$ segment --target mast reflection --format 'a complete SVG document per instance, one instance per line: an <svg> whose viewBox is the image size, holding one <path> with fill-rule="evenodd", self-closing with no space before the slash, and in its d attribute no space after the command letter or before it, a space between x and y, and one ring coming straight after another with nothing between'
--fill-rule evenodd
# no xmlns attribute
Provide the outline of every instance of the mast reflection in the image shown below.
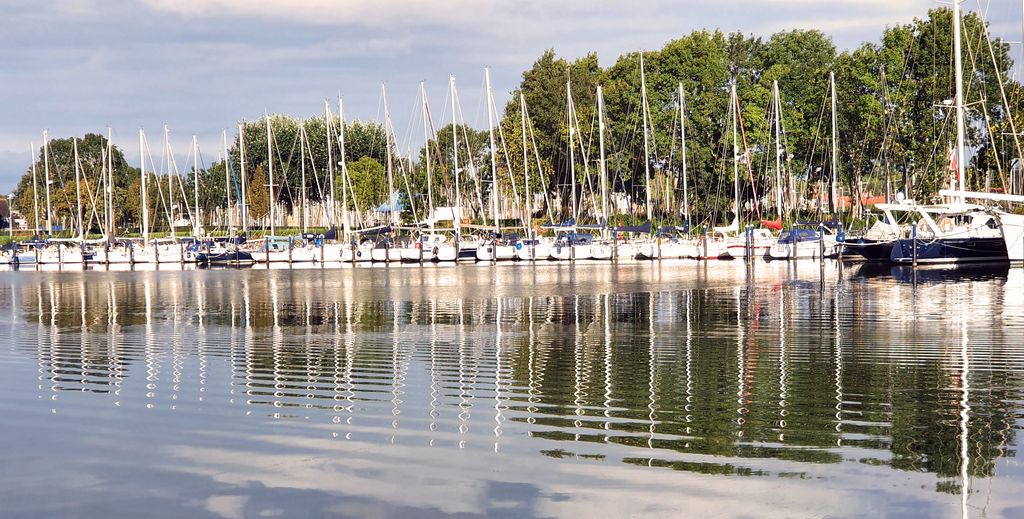
<svg viewBox="0 0 1024 519"><path fill-rule="evenodd" d="M864 463L936 475L940 492L960 493L965 516L972 486L994 474L997 460L1014 452L1016 403L1022 399L1024 363L1010 340L1024 325L1018 302L1000 280L895 287L855 277L842 283L804 281L786 264L774 278L762 272L745 287L721 283L704 267L693 268L704 279L670 286L640 283L617 285L605 279L594 281L597 291L554 293L541 287L497 288L487 295L462 291L448 279L384 280L355 270L307 279L289 271L238 271L219 276L142 272L128 280L94 272L91 279L47 274L11 282L7 304L26 339L11 347L11 355L34 359L39 394L52 414L89 399L118 408L187 413L201 408L280 423L305 424L330 438L506 452L529 450L547 455L719 474L756 475L815 473L822 464L845 463L843 452L858 448ZM960 301L960 318L949 318L938 300ZM983 375L989 391L970 391Z"/></svg>

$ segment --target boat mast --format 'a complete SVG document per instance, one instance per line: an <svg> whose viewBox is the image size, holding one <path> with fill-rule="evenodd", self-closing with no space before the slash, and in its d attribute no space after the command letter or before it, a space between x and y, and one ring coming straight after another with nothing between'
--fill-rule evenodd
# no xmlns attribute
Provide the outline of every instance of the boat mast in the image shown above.
<svg viewBox="0 0 1024 519"><path fill-rule="evenodd" d="M348 191L347 187L349 182L348 178L345 143L345 121L342 98L339 96L338 100L339 112L339 149L342 183L342 214L343 238L347 241L351 233L348 209Z"/></svg>
<svg viewBox="0 0 1024 519"><path fill-rule="evenodd" d="M335 220L336 212L334 197L335 186L332 141L332 136L331 132L332 124L332 119L329 102L326 98L324 101L325 107L325 129L327 145L327 159L328 195L327 199L328 227L333 227L337 224Z"/></svg>
<svg viewBox="0 0 1024 519"><path fill-rule="evenodd" d="M574 105L571 90L571 80L566 82L567 102L567 109L569 132L569 154L571 202L571 216L575 226L577 218L577 198L576 189L575 158L574 145L575 127L573 120Z"/></svg>
<svg viewBox="0 0 1024 519"><path fill-rule="evenodd" d="M199 238L201 234L202 221L199 203L199 161L197 137L193 135L194 176L194 205L195 211L193 216L194 222L194 237Z"/></svg>
<svg viewBox="0 0 1024 519"><path fill-rule="evenodd" d="M108 127L106 158L107 158L106 177L106 213L108 217L108 223L107 227L108 233L108 242L112 242L116 234L116 220L113 205L113 188L114 184L113 167L112 129Z"/></svg>
<svg viewBox="0 0 1024 519"><path fill-rule="evenodd" d="M494 125L492 107L493 103L489 68L485 68L485 82L488 105L488 115L489 137L492 180L492 213L494 220L495 240L499 232L498 207L498 193L496 153L497 153L494 135ZM494 253L496 258L496 250Z"/></svg>
<svg viewBox="0 0 1024 519"><path fill-rule="evenodd" d="M32 188L33 196L34 218L34 227L33 236L38 235L39 229L39 210L37 186L37 168L36 164L37 158L34 142L30 143L30 156L32 161L33 189Z"/></svg>
<svg viewBox="0 0 1024 519"><path fill-rule="evenodd" d="M454 221L456 249L456 255L458 255L460 249L462 204L460 187L458 163L458 131L456 113L456 91L455 76L449 75L450 86L452 118L453 152L453 170L455 190L455 208Z"/></svg>
<svg viewBox="0 0 1024 519"><path fill-rule="evenodd" d="M44 167L45 183L46 205L46 212L47 234L48 238L52 236L53 232L50 187L51 182L50 178L49 161L49 149L48 130L43 130L43 145Z"/></svg>
<svg viewBox="0 0 1024 519"><path fill-rule="evenodd" d="M175 238L174 211L174 179L176 175L176 165L173 159L173 153L169 141L169 130L167 125L164 125L164 152L166 153L168 168L168 182L169 194L168 213L167 215L171 238Z"/></svg>
<svg viewBox="0 0 1024 519"><path fill-rule="evenodd" d="M225 181L227 200L226 208L228 224L228 232L229 236L233 235L235 229L235 225L231 205L231 171L228 150L226 128L223 131L223 151L225 171Z"/></svg>
<svg viewBox="0 0 1024 519"><path fill-rule="evenodd" d="M738 113L739 105L736 90L736 85L734 81L731 86L731 102L732 122L733 144L733 159L734 206L734 219L737 224L739 223L740 205L740 199L738 175L739 157L738 132Z"/></svg>
<svg viewBox="0 0 1024 519"><path fill-rule="evenodd" d="M956 99L956 134L957 141L956 158L957 172L957 190L963 192L965 189L965 120L963 92L962 62L961 49L961 10L959 0L953 0L953 20L954 56ZM963 202L964 198L960 196L958 201Z"/></svg>
<svg viewBox="0 0 1024 519"><path fill-rule="evenodd" d="M248 219L247 204L248 200L247 189L247 180L245 168L246 163L245 154L245 143L244 122L240 122L238 126L239 128L239 160L241 196L240 205L240 215L242 231L243 236L248 237Z"/></svg>
<svg viewBox="0 0 1024 519"><path fill-rule="evenodd" d="M140 191L141 211L141 216L142 222L141 233L144 244L148 242L149 231L149 227L147 179L145 164L145 143L144 130L140 128L139 133L140 155L140 179L141 187Z"/></svg>
<svg viewBox="0 0 1024 519"><path fill-rule="evenodd" d="M269 114L265 114L267 145L268 171L269 205L270 235L273 236L276 234L275 229L275 206L274 185L272 149L272 143L271 122Z"/></svg>
<svg viewBox="0 0 1024 519"><path fill-rule="evenodd" d="M837 138L838 134L837 127L837 106L835 82L834 72L830 71L831 108L832 112L831 124L832 140L831 180L830 195L830 210L834 215L838 207L837 191L838 181L838 143Z"/></svg>
<svg viewBox="0 0 1024 519"><path fill-rule="evenodd" d="M532 191L530 187L526 125L526 105L524 93L521 89L519 97L520 103L521 127L523 155L524 181L524 193L525 203L524 208L526 216L525 220L528 227L526 230L528 237L534 237L531 231L532 225L532 218L533 214L531 206Z"/></svg>
<svg viewBox="0 0 1024 519"><path fill-rule="evenodd" d="M425 144L426 176L427 186L428 217L424 219L428 221L432 229L433 228L434 204L432 193L432 173L430 153L430 118L425 89L424 82L420 81L420 90L422 102L422 110Z"/></svg>
<svg viewBox="0 0 1024 519"><path fill-rule="evenodd" d="M685 96L682 82L679 82L678 89L681 137L682 155L683 206L684 224L688 227L690 220L688 201L688 188L686 147L685 104Z"/></svg>
<svg viewBox="0 0 1024 519"><path fill-rule="evenodd" d="M398 215L396 211L397 200L393 200L394 194L393 164L392 149L391 119L387 101L386 89L383 81L381 86L385 116L385 120L387 167L388 195L389 208L392 225L397 227L398 223Z"/></svg>
<svg viewBox="0 0 1024 519"><path fill-rule="evenodd" d="M307 147L305 127L304 121L300 127L300 144L301 166L300 213L302 233L304 235L308 232L306 197L307 197L306 172L306 155Z"/></svg>
<svg viewBox="0 0 1024 519"><path fill-rule="evenodd" d="M81 174L79 154L77 143L77 137L73 137L73 144L76 187L76 194L77 206L76 215L78 227L78 239L80 243L84 240L84 228L82 203L81 198Z"/></svg>
<svg viewBox="0 0 1024 519"><path fill-rule="evenodd" d="M597 102L599 134L600 164L600 176L602 203L602 225L604 229L608 228L607 179L607 172L605 154L605 130L603 88L600 84L597 87Z"/></svg>
<svg viewBox="0 0 1024 519"><path fill-rule="evenodd" d="M773 91L774 119L775 126L774 130L775 142L776 194L775 199L777 212L780 219L783 213L783 192L781 168L781 155L783 151L781 140L781 105L778 86L778 80L773 80Z"/></svg>
<svg viewBox="0 0 1024 519"><path fill-rule="evenodd" d="M642 104L644 152L645 187L646 197L646 215L649 220L652 216L651 183L649 157L650 157L649 144L648 124L649 120L649 109L646 91L644 59L642 50L639 54L640 58L641 86L641 98Z"/></svg>

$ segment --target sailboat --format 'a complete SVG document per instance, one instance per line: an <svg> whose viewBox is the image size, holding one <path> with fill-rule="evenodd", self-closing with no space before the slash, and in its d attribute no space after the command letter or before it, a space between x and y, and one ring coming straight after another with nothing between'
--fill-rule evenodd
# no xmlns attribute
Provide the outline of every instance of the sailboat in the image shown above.
<svg viewBox="0 0 1024 519"><path fill-rule="evenodd" d="M981 205L965 203L965 196L955 195L951 203L916 207L919 218L912 237L898 240L892 250L890 258L894 263L951 263L985 261L1006 261L1008 257L1007 247L999 221ZM961 10L958 2L953 2L953 28L955 92L956 147L952 157L951 169L955 174L955 191L965 192L965 107L964 103L961 46ZM1011 217L1007 219L1012 235L1017 220Z"/></svg>
<svg viewBox="0 0 1024 519"><path fill-rule="evenodd" d="M735 82L730 88L730 102L729 117L731 121L733 141L732 145L733 151L733 221L727 226L714 226L710 232L703 236L700 242L693 245L688 256L697 259L713 259L728 258L727 248L731 238L737 235L740 227L739 221L740 211L739 168L740 159L739 150L738 119L739 105Z"/></svg>
<svg viewBox="0 0 1024 519"><path fill-rule="evenodd" d="M760 227L748 226L743 232L731 239L726 248L726 254L732 258L765 257L777 240L777 236L773 234L769 226L781 227L782 216L784 212L782 194L783 190L782 157L784 150L782 144L781 99L777 81L773 81L772 88L772 102L775 160L775 206L778 220L773 222L762 220Z"/></svg>
<svg viewBox="0 0 1024 519"><path fill-rule="evenodd" d="M633 256L639 259L677 259L690 257L696 249L696 242L687 236L690 230L690 220L688 194L685 95L682 82L678 82L677 99L679 112L680 130L682 184L683 200L683 227L663 227L659 229L654 239L645 241L636 245L636 252ZM615 229L616 233L626 232L635 230L623 227ZM635 229L636 231L650 233L650 226ZM619 256L624 257L625 253Z"/></svg>
<svg viewBox="0 0 1024 519"><path fill-rule="evenodd" d="M494 122L495 110L489 69L485 69L485 82L488 117L491 172L491 205L494 227L489 240L479 245L476 251L476 257L478 261L488 262L513 260L516 256L515 237L504 236L501 231L499 217L499 208L497 154L497 147L494 132Z"/></svg>
<svg viewBox="0 0 1024 519"><path fill-rule="evenodd" d="M600 207L594 202L591 214L597 223L581 224L580 220L588 212L582 212L581 204L577 195L576 170L576 149L578 145L584 167L585 187L590 184L589 160L582 141L580 127L571 88L571 82L567 81L566 86L568 122L569 126L569 152L571 204L570 219L558 224L547 224L545 228L555 232L555 240L545 247L549 250L549 259L563 261L590 260L609 260L614 258L617 244L603 236L608 234L607 169L604 150L604 137L606 128L602 85L597 86L597 107L600 154L599 161ZM583 199L593 201L598 197L598 193L591 193L591 197ZM597 238L589 232L579 231L595 231L600 234Z"/></svg>
<svg viewBox="0 0 1024 519"><path fill-rule="evenodd" d="M797 222L792 229L782 231L773 245L768 249L766 257L770 259L819 259L823 257L833 257L838 253L839 247L836 234L832 226L819 222ZM831 200L836 201L837 197L835 191L838 181L838 142L836 94L834 72L830 72L830 89L832 118L831 125L832 132L831 187L832 191ZM837 208L832 207L833 214Z"/></svg>
<svg viewBox="0 0 1024 519"><path fill-rule="evenodd" d="M992 215L998 223L1002 236L1008 260L1012 262L1024 262L1024 214L1012 213L998 209L988 209L988 213ZM993 193L941 190L940 195L942 196L1011 203L1024 204L1024 196Z"/></svg>
<svg viewBox="0 0 1024 519"><path fill-rule="evenodd" d="M387 176L388 194L389 198L386 209L389 215L390 227L382 229L376 234L377 240L371 252L372 261L387 263L401 261L402 257L400 250L400 244L394 239L399 223L400 202L398 193L395 189L394 182L394 162L395 140L385 85L381 83L381 89L384 109L386 142L385 149L387 166L386 170Z"/></svg>
<svg viewBox="0 0 1024 519"><path fill-rule="evenodd" d="M909 226L901 224L895 213L903 213L912 212L917 204L911 200L903 200L896 203L875 204L874 208L880 210L883 214L861 235L856 237L848 236L839 243L844 252L859 256L868 261L890 261L893 247L898 240L910 236L911 232Z"/></svg>

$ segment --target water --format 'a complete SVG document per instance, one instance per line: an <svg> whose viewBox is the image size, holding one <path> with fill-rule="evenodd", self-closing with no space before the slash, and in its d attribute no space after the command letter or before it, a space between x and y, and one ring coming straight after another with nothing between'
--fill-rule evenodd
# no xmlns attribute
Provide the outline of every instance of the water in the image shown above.
<svg viewBox="0 0 1024 519"><path fill-rule="evenodd" d="M1024 513L1024 470L1016 456L1024 395L1024 270L1003 268L951 272L847 268L813 263L661 264L498 266L163 272L0 273L0 431L0 517L597 517L758 516L1021 517Z"/></svg>

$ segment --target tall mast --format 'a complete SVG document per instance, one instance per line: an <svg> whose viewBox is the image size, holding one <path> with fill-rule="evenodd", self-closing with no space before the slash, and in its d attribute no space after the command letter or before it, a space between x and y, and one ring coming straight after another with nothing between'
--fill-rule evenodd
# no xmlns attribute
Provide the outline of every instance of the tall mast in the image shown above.
<svg viewBox="0 0 1024 519"><path fill-rule="evenodd" d="M39 231L39 210L37 186L37 168L36 164L37 158L34 142L30 143L30 155L32 162L33 187L32 191L33 195L34 219L34 226L33 235L37 235Z"/></svg>
<svg viewBox="0 0 1024 519"><path fill-rule="evenodd" d="M240 185L241 189L240 212L241 225L243 236L248 237L248 213L247 208L248 204L247 185L247 179L245 167L246 163L245 152L245 142L244 123L240 122L238 126L239 128L239 153Z"/></svg>
<svg viewBox="0 0 1024 519"><path fill-rule="evenodd" d="M499 231L498 210L498 194L496 150L496 145L494 135L494 127L493 114L491 107L493 102L492 97L491 84L489 68L485 68L485 83L487 93L489 137L492 180L492 214L494 218L495 231L496 235Z"/></svg>
<svg viewBox="0 0 1024 519"><path fill-rule="evenodd" d="M649 158L650 157L649 144L648 124L649 120L649 110L646 90L644 60L642 50L639 54L640 58L641 84L641 93L643 121L644 159L645 182L646 202L646 217L649 219L653 217L652 212L651 187L650 169Z"/></svg>
<svg viewBox="0 0 1024 519"><path fill-rule="evenodd" d="M574 222L577 220L577 212L575 162L574 144L575 128L573 120L574 105L571 90L571 80L566 82L567 102L567 109L569 132L570 172L571 208L571 216Z"/></svg>
<svg viewBox="0 0 1024 519"><path fill-rule="evenodd" d="M420 90L422 102L422 110L425 144L426 174L428 210L427 215L429 216L424 220L430 220L433 228L433 219L434 205L432 193L432 172L430 156L430 118L425 89L424 82L420 81Z"/></svg>
<svg viewBox="0 0 1024 519"><path fill-rule="evenodd" d="M226 128L223 131L223 151L225 171L225 182L227 198L227 203L226 207L227 211L228 229L229 236L233 234L235 229L235 226L231 204L231 189L232 185L231 180L231 171L228 150Z"/></svg>
<svg viewBox="0 0 1024 519"><path fill-rule="evenodd" d="M686 139L685 110L685 96L682 81L678 85L679 108L680 112L679 116L680 120L682 155L682 169L683 209L685 225L689 226L690 218L688 200L687 156Z"/></svg>
<svg viewBox="0 0 1024 519"><path fill-rule="evenodd" d="M450 86L452 117L453 153L453 169L455 192L454 226L455 230L456 249L458 254L461 230L461 225L462 203L460 187L458 163L458 131L456 113L456 84L454 75L449 75Z"/></svg>
<svg viewBox="0 0 1024 519"><path fill-rule="evenodd" d="M953 0L953 20L954 54L956 97L956 117L957 147L956 151L957 179L957 189L962 192L965 188L965 120L963 92L962 62L961 49L961 10L959 0ZM958 200L963 201L962 195Z"/></svg>
<svg viewBox="0 0 1024 519"><path fill-rule="evenodd" d="M116 220L113 205L113 188L114 184L113 169L113 158L112 129L108 126L106 162L106 204L106 213L108 220L107 230L108 234L108 242L112 242L116 234Z"/></svg>
<svg viewBox="0 0 1024 519"><path fill-rule="evenodd" d="M194 175L194 208L195 210L193 216L194 237L198 238L201 234L202 220L200 212L199 199L199 160L197 138L194 134L193 137Z"/></svg>
<svg viewBox="0 0 1024 519"><path fill-rule="evenodd" d="M43 145L44 167L45 183L46 205L46 217L47 233L48 237L52 237L53 232L50 187L51 182L50 178L49 159L49 148L48 131L44 129L43 136Z"/></svg>
<svg viewBox="0 0 1024 519"><path fill-rule="evenodd" d="M390 114L387 101L386 90L384 83L382 83L381 87L384 106L385 120L387 167L388 195L388 201L392 225L398 226L398 215L395 210L397 205L397 200L393 200L394 194L393 164L392 149L392 139L390 119Z"/></svg>
<svg viewBox="0 0 1024 519"><path fill-rule="evenodd" d="M140 128L139 133L140 155L140 179L141 187L140 191L141 209L141 216L142 222L141 233L143 240L143 244L148 243L149 229L148 201L147 178L145 164L145 143L144 130Z"/></svg>
<svg viewBox="0 0 1024 519"><path fill-rule="evenodd" d="M338 100L339 114L339 150L341 170L342 188L342 214L343 236L347 242L351 230L348 209L348 178L345 143L345 121L342 98L339 96Z"/></svg>
<svg viewBox="0 0 1024 519"><path fill-rule="evenodd" d="M526 126L526 105L524 93L520 89L520 105L521 125L523 156L525 208L527 227L526 231L528 236L532 236L530 230L533 213L531 205L532 191L530 186Z"/></svg>
<svg viewBox="0 0 1024 519"><path fill-rule="evenodd" d="M169 129L167 125L164 125L164 151L166 154L168 166L168 183L169 193L168 197L169 201L168 206L168 221L171 237L175 238L174 211L174 180L177 168L173 158L173 153L169 141Z"/></svg>
<svg viewBox="0 0 1024 519"><path fill-rule="evenodd" d="M599 127L600 170L600 176L602 203L602 226L608 228L607 179L607 172L605 154L605 134L604 107L603 90L601 85L597 85L597 104Z"/></svg>
<svg viewBox="0 0 1024 519"><path fill-rule="evenodd" d="M731 84L731 100L732 122L733 145L734 201L734 217L737 223L739 222L740 207L739 198L740 200L738 175L739 157L738 132L738 110L739 106L735 82Z"/></svg>
<svg viewBox="0 0 1024 519"><path fill-rule="evenodd" d="M332 140L332 118L329 101L325 98L324 102L325 108L325 127L327 150L327 187L328 195L327 197L328 227L334 227L336 214L335 201L335 186L333 157Z"/></svg>
<svg viewBox="0 0 1024 519"><path fill-rule="evenodd" d="M267 147L268 171L269 203L270 235L273 236L276 234L275 229L275 205L274 186L274 172L273 163L272 144L271 121L269 114L265 114L266 127Z"/></svg>
<svg viewBox="0 0 1024 519"><path fill-rule="evenodd" d="M83 213L81 197L81 177L80 162L77 141L77 137L73 137L74 160L76 184L76 197L77 203L76 216L78 227L78 239L80 242L84 240L84 228Z"/></svg>
<svg viewBox="0 0 1024 519"><path fill-rule="evenodd" d="M775 199L777 213L781 219L783 212L783 192L781 168L781 156L783 151L781 140L781 105L777 79L775 80L773 86L774 123L775 145L776 193Z"/></svg>
<svg viewBox="0 0 1024 519"><path fill-rule="evenodd" d="M832 143L831 177L830 198L830 209L833 214L837 211L838 205L837 193L838 177L838 145L837 138L838 134L837 129L837 106L835 82L834 72L830 72L831 105L832 115L831 121Z"/></svg>
<svg viewBox="0 0 1024 519"><path fill-rule="evenodd" d="M305 235L308 231L306 198L307 197L306 174L306 150L307 144L306 139L305 126L304 121L300 127L301 180L300 199L300 212L302 233Z"/></svg>

